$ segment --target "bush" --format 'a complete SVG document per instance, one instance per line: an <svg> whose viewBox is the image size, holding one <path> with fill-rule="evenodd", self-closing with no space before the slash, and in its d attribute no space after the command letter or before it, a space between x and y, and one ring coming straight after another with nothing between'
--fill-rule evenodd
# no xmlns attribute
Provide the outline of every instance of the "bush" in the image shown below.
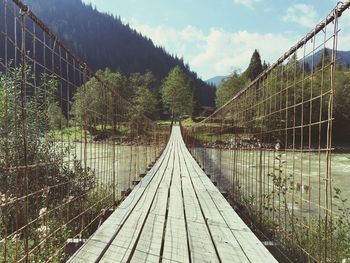
<svg viewBox="0 0 350 263"><path fill-rule="evenodd" d="M6 250L8 259L13 259L15 254L21 256L24 252L20 250L24 247L23 243L28 242L29 249L37 247L40 253L35 253L35 258L41 257L40 251L55 250L61 246L71 231L76 232L79 228L79 219L66 226L64 219L69 219L81 213L82 200L86 199L89 190L93 188L95 183L95 173L87 169L83 169L81 162L73 156L69 157L71 161L67 163L67 156L70 156L70 145L66 143L55 143L50 134L53 116L52 105L56 105L55 113L59 112L58 117L63 121L62 112L54 100L54 96L58 83L55 77L46 75L41 76L37 86L32 85L34 77L29 66L24 70L27 82L27 91L25 95L21 89L23 83L21 77L23 68L14 68L6 75L0 74L0 128L2 132L0 136L0 193L0 240L5 236L10 236L10 240L5 241ZM51 237L46 240L47 235Z"/></svg>

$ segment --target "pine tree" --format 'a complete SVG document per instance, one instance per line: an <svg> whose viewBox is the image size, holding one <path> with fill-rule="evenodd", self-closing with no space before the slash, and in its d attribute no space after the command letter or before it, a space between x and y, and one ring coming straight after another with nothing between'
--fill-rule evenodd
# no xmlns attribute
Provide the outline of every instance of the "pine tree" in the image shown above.
<svg viewBox="0 0 350 263"><path fill-rule="evenodd" d="M263 71L267 70L269 67L269 66L264 59L262 66Z"/></svg>
<svg viewBox="0 0 350 263"><path fill-rule="evenodd" d="M247 69L244 73L246 77L252 81L263 71L263 68L259 52L255 49L251 58L250 63Z"/></svg>

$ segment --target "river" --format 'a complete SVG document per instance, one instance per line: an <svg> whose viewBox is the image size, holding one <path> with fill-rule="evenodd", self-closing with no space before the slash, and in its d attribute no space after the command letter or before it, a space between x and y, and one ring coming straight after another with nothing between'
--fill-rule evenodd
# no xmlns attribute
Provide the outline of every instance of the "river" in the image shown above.
<svg viewBox="0 0 350 263"><path fill-rule="evenodd" d="M198 148L198 158L204 166L207 173L211 174L212 179L218 183L218 187L225 191L232 190L231 186L233 181L240 186L242 193L248 198L254 196L259 200L260 192L260 187L263 194L277 194L278 190L277 186L279 182L272 179L275 177L280 177L285 180L280 184L285 193L282 197L288 205L295 213L300 213L300 217L304 216L309 213L315 214L319 212L323 213L328 201L328 207L333 201L333 211L338 213L338 206L341 204L340 199L334 198L335 192L334 188L340 188L342 199L347 199L346 204L350 207L350 187L348 187L350 175L350 153L332 153L331 158L331 169L327 181L327 153L314 153L264 151L250 150L241 150L236 152L228 150L219 150L211 148ZM326 191L326 182L328 181L328 191ZM275 199L275 202L280 202Z"/></svg>

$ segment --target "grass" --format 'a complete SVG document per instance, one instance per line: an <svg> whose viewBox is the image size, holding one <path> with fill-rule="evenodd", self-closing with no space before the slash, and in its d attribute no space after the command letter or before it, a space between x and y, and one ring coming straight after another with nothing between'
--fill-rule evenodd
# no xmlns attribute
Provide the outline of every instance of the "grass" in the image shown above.
<svg viewBox="0 0 350 263"><path fill-rule="evenodd" d="M118 134L114 134L114 132L112 126L106 126L104 131L101 129L103 129L101 125L97 125L96 127L96 131L93 133L84 130L80 127L70 127L59 130L51 130L48 134L49 137L53 139L64 141L69 141L80 142L85 140L85 131L87 136L87 140L90 141L94 138L94 136L102 132L104 132L110 135L111 137L109 138L119 138L123 139L127 138L130 134L130 129L131 128L126 125L120 125L118 128Z"/></svg>
<svg viewBox="0 0 350 263"><path fill-rule="evenodd" d="M183 127L192 127L195 123L192 118L186 118L188 119L184 119L181 123Z"/></svg>
<svg viewBox="0 0 350 263"><path fill-rule="evenodd" d="M204 134L200 134L195 138L198 140L203 143L206 143L219 141L223 142L224 141L228 141L232 138L232 134L218 134L202 133Z"/></svg>
<svg viewBox="0 0 350 263"><path fill-rule="evenodd" d="M183 119L181 122L182 126L185 127L189 128L194 126L198 121L195 120L197 119L192 119L190 116L189 118ZM171 120L171 119L167 120L159 120L158 119L157 124L164 126L170 126L172 121Z"/></svg>
<svg viewBox="0 0 350 263"><path fill-rule="evenodd" d="M85 131L78 127L70 127L60 130L53 130L48 133L48 135L52 138L61 140L65 141L69 141L73 140L76 141L80 141L84 140L85 135ZM87 139L90 140L92 139L92 134L91 136L90 132L86 131Z"/></svg>
<svg viewBox="0 0 350 263"><path fill-rule="evenodd" d="M172 122L171 120L159 120L155 122L158 123L156 124L163 126L170 126Z"/></svg>

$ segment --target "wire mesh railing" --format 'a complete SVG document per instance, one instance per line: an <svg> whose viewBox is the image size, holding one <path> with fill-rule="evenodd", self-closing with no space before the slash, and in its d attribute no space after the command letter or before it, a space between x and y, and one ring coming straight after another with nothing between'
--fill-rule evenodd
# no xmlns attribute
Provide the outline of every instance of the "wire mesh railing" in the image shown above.
<svg viewBox="0 0 350 263"><path fill-rule="evenodd" d="M117 88L111 83L106 84L99 76L95 74L44 25L27 7L17 0L0 0L0 250L0 262L62 262L69 256L67 252L69 240L86 238L94 231L104 218L109 208L113 208L123 196L128 193L139 177L160 154L166 142L169 130L163 129L137 111L134 106L120 96Z"/></svg>
<svg viewBox="0 0 350 263"><path fill-rule="evenodd" d="M335 153L332 141L340 126L349 125L350 121L339 123L337 129L333 127L341 110L346 112L347 102L342 102L350 88L350 69L338 57L337 49L340 31L339 24L344 16L348 16L350 3L340 3L327 17L269 68L209 117L191 127L184 130L187 144L196 158L215 181L219 181L219 187L226 188L236 207L263 239L271 241L274 247L282 253L283 261L298 262L338 262L349 257L350 206L346 203L348 190L345 185L350 181L343 176L349 172L345 170L338 174L334 174L336 163L333 162Z"/></svg>

